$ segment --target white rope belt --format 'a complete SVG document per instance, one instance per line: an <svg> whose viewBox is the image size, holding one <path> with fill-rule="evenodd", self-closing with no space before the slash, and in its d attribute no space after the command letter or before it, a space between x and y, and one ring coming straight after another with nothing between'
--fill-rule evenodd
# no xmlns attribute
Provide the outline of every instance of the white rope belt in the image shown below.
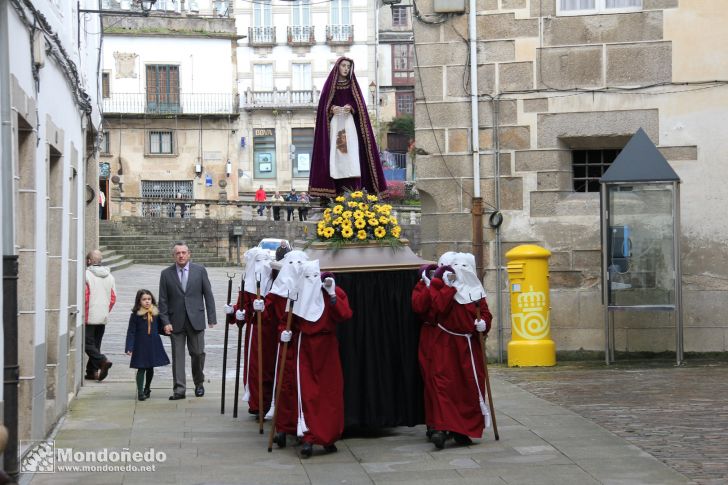
<svg viewBox="0 0 728 485"><path fill-rule="evenodd" d="M302 338L303 333L299 332L298 340L296 365L297 389L297 396L299 412L298 415L297 432L297 436L302 437L308 430L305 420L303 411L302 402L301 391L300 368L300 350Z"/></svg>
<svg viewBox="0 0 728 485"><path fill-rule="evenodd" d="M245 368L246 370L245 375L244 394L241 401L249 401L250 397L249 383L248 383L250 375L250 350L252 343L252 339L253 331L252 322L247 325L251 325L251 329L248 342L246 346ZM242 331L242 326L239 330Z"/></svg>
<svg viewBox="0 0 728 485"><path fill-rule="evenodd" d="M275 404L276 404L275 400L276 388L278 373L278 369L280 350L281 344L279 341L277 348L276 357L276 361L274 373L274 377L272 397L270 408L268 412L265 416L264 419L268 420L272 420L275 410Z"/></svg>
<svg viewBox="0 0 728 485"><path fill-rule="evenodd" d="M486 427L489 427L491 419L488 408L485 404L484 397L479 384L471 342L472 334L457 333L449 330L444 327L439 323L436 325L443 331L452 335L466 338L467 340L470 356L471 364L478 393L479 402L482 414L486 417Z"/></svg>

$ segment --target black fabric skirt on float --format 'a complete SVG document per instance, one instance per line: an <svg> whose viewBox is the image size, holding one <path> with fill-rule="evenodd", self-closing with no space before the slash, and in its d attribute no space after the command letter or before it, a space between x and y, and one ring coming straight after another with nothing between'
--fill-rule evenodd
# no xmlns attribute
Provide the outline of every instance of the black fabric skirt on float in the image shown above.
<svg viewBox="0 0 728 485"><path fill-rule="evenodd" d="M418 348L421 322L411 309L411 293L418 280L417 270L408 270L335 273L336 284L346 292L353 312L353 318L337 327L344 381L345 425L346 430L420 425L424 423L423 386L418 360Z"/></svg>

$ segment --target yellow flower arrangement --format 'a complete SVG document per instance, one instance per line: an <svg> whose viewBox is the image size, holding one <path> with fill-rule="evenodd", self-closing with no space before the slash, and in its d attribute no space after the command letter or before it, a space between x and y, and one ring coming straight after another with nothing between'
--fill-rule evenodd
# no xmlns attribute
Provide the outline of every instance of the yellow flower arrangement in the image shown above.
<svg viewBox="0 0 728 485"><path fill-rule="evenodd" d="M316 239L337 244L355 242L376 241L384 243L397 244L401 233L401 229L395 217L391 215L392 206L380 202L378 196L360 191L347 192L334 198L335 203L324 210L322 219L317 223Z"/></svg>

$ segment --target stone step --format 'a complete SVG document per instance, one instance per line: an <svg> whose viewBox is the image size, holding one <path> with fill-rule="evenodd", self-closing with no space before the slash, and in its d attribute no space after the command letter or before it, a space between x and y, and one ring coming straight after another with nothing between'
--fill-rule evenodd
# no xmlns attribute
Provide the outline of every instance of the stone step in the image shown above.
<svg viewBox="0 0 728 485"><path fill-rule="evenodd" d="M112 272L120 270L128 267L134 264L134 261L130 259L121 259L107 265Z"/></svg>

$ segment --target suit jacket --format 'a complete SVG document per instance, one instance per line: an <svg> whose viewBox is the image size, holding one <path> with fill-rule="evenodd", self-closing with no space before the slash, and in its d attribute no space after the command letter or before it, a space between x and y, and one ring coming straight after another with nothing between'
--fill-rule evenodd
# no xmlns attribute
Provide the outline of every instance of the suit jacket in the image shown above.
<svg viewBox="0 0 728 485"><path fill-rule="evenodd" d="M207 323L216 324L215 304L208 275L204 266L190 262L186 290L182 290L176 264L164 269L160 276L159 298L158 303L159 315L163 325L171 323L173 327L173 332L180 332L184 330L185 314L195 330L201 331L206 328L205 309L207 313Z"/></svg>

